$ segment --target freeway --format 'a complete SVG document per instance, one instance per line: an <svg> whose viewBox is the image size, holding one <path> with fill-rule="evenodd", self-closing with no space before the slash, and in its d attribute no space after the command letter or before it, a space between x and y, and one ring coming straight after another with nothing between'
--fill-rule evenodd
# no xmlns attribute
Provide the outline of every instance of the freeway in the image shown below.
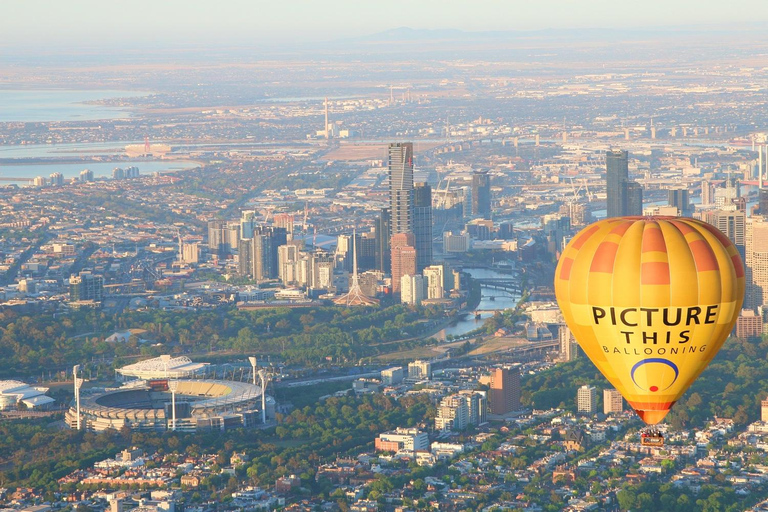
<svg viewBox="0 0 768 512"><path fill-rule="evenodd" d="M292 381L285 381L277 382L274 384L276 388L291 388L311 386L329 382L350 381L362 378L380 377L380 372L376 372L372 372L350 375L346 375L334 377L316 378L304 380Z"/></svg>

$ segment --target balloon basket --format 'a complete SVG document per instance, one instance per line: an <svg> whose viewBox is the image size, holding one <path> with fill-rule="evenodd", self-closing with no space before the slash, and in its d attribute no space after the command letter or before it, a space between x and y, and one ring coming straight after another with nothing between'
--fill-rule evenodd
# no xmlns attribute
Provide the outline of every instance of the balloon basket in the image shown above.
<svg viewBox="0 0 768 512"><path fill-rule="evenodd" d="M651 429L646 429L640 432L641 442L641 446L659 447L664 446L664 438L662 434L659 430Z"/></svg>

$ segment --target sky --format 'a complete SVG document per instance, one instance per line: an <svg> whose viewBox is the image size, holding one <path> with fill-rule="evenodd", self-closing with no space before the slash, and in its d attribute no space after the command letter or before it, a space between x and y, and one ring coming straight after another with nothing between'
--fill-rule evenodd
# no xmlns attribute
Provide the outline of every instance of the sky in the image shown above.
<svg viewBox="0 0 768 512"><path fill-rule="evenodd" d="M768 24L767 0L554 0L282 0L133 0L129 2L105 0L0 0L0 46L82 45L119 44L125 42L179 45L191 43L220 44L308 42L327 41L370 34L398 27L421 29L459 29L469 31L502 30L532 30L552 28L648 28L678 26L738 26L745 23Z"/></svg>

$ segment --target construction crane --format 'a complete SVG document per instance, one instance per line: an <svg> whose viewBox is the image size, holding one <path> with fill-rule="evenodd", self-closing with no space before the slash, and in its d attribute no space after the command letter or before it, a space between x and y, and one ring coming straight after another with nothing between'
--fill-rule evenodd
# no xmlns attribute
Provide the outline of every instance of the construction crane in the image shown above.
<svg viewBox="0 0 768 512"><path fill-rule="evenodd" d="M265 216L263 222L263 223L267 224L269 220L274 209L274 207L267 207L266 210Z"/></svg>
<svg viewBox="0 0 768 512"><path fill-rule="evenodd" d="M447 196L449 192L450 183L452 178L450 176L442 180L438 184L436 191L435 190L436 203L435 208L443 208L447 201ZM441 189L443 181L446 183L445 188Z"/></svg>

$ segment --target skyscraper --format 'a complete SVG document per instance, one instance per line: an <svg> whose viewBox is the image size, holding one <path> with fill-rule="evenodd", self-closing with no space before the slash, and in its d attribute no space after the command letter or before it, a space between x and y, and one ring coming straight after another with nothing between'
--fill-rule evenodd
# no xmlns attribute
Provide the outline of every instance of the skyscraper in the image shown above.
<svg viewBox="0 0 768 512"><path fill-rule="evenodd" d="M490 180L487 171L475 171L472 175L471 202L471 213L473 217L481 217L485 219L490 219L491 206Z"/></svg>
<svg viewBox="0 0 768 512"><path fill-rule="evenodd" d="M376 241L375 256L375 269L388 274L391 270L391 259L390 238L391 240L390 223L391 217L389 208L385 208L381 210L380 216L376 219L375 230Z"/></svg>
<svg viewBox="0 0 768 512"><path fill-rule="evenodd" d="M668 205L677 207L681 216L691 216L691 207L689 199L689 192L686 188L668 189Z"/></svg>
<svg viewBox="0 0 768 512"><path fill-rule="evenodd" d="M465 396L456 394L443 397L438 408L438 413L435 419L435 429L443 431L462 430L466 428L470 423L469 399Z"/></svg>
<svg viewBox="0 0 768 512"><path fill-rule="evenodd" d="M288 235L292 236L294 232L294 218L292 214L282 213L273 216L273 222L276 227L285 228Z"/></svg>
<svg viewBox="0 0 768 512"><path fill-rule="evenodd" d="M390 235L402 233L413 233L413 213L414 199L413 166L413 143L390 143L388 154L388 164L391 220L390 225Z"/></svg>
<svg viewBox="0 0 768 512"><path fill-rule="evenodd" d="M253 276L253 246L251 237L239 240L238 257L238 271L241 276Z"/></svg>
<svg viewBox="0 0 768 512"><path fill-rule="evenodd" d="M610 150L606 152L606 171L607 183L606 187L607 197L607 217L617 217L625 215L626 207L628 200L628 193L627 189L628 177L628 152L625 150Z"/></svg>
<svg viewBox="0 0 768 512"><path fill-rule="evenodd" d="M621 394L618 390L614 389L604 389L603 396L604 414L619 413L623 412L623 398Z"/></svg>
<svg viewBox="0 0 768 512"><path fill-rule="evenodd" d="M410 275L406 274L401 277L401 285L400 289L401 293L401 303L405 304L420 305L424 297L424 281L422 275Z"/></svg>
<svg viewBox="0 0 768 512"><path fill-rule="evenodd" d="M244 275L249 275L256 280L273 279L279 277L278 252L278 247L287 244L287 234L285 228L266 227L254 227L252 239L244 238L239 241L239 272Z"/></svg>
<svg viewBox="0 0 768 512"><path fill-rule="evenodd" d="M577 358L578 354L578 345L570 329L564 324L560 325L558 334L560 345L560 359L565 362L569 362Z"/></svg>
<svg viewBox="0 0 768 512"><path fill-rule="evenodd" d="M596 412L596 388L593 386L583 385L578 389L577 396L577 408L578 412L592 414Z"/></svg>
<svg viewBox="0 0 768 512"><path fill-rule="evenodd" d="M520 375L518 367L505 367L503 368L496 368L491 372L490 389L490 407L491 413L499 415L520 409Z"/></svg>
<svg viewBox="0 0 768 512"><path fill-rule="evenodd" d="M768 222L762 217L747 218L746 226L745 249L746 284L745 307L753 309L768 303Z"/></svg>
<svg viewBox="0 0 768 512"><path fill-rule="evenodd" d="M414 189L413 224L413 230L415 241L415 247L417 255L417 270L421 271L432 263L433 250L432 249L432 195L431 187L425 183L416 183Z"/></svg>
<svg viewBox="0 0 768 512"><path fill-rule="evenodd" d="M627 203L624 215L639 216L643 214L643 190L641 185L633 181L629 181L627 184Z"/></svg>
<svg viewBox="0 0 768 512"><path fill-rule="evenodd" d="M243 239L249 239L253 237L254 230L258 225L256 217L255 211L251 210L241 211L240 228L240 237Z"/></svg>
<svg viewBox="0 0 768 512"><path fill-rule="evenodd" d="M103 300L103 283L104 281L102 276L92 274L90 271L81 271L77 276L71 275L69 279L70 291L70 300L74 302L81 301L94 301L99 302Z"/></svg>
<svg viewBox="0 0 768 512"><path fill-rule="evenodd" d="M712 210L705 216L705 220L716 227L727 236L734 244L743 258L745 257L746 235L746 216L745 212L736 210Z"/></svg>
<svg viewBox="0 0 768 512"><path fill-rule="evenodd" d="M375 232L371 233L364 233L356 239L357 247L356 254L357 252L358 271L361 272L376 268L376 252L377 242Z"/></svg>
<svg viewBox="0 0 768 512"><path fill-rule="evenodd" d="M445 269L443 265L433 265L425 268L423 271L427 293L426 294L426 299L443 299L445 291L445 274L444 276Z"/></svg>
<svg viewBox="0 0 768 512"><path fill-rule="evenodd" d="M762 215L768 215L768 189L762 187L759 191L759 213Z"/></svg>
<svg viewBox="0 0 768 512"><path fill-rule="evenodd" d="M401 280L402 276L409 275L415 275L417 271L416 258L417 260L416 250L414 247L414 236L410 233L399 233L392 236L391 242L392 280L392 293L400 293Z"/></svg>
<svg viewBox="0 0 768 512"><path fill-rule="evenodd" d="M229 252L228 221L219 220L208 221L208 246L211 253L221 257L225 257Z"/></svg>
<svg viewBox="0 0 768 512"><path fill-rule="evenodd" d="M278 247L278 278L285 284L289 284L295 282L297 279L296 264L300 258L300 245L294 242ZM242 259L242 254L240 256Z"/></svg>

